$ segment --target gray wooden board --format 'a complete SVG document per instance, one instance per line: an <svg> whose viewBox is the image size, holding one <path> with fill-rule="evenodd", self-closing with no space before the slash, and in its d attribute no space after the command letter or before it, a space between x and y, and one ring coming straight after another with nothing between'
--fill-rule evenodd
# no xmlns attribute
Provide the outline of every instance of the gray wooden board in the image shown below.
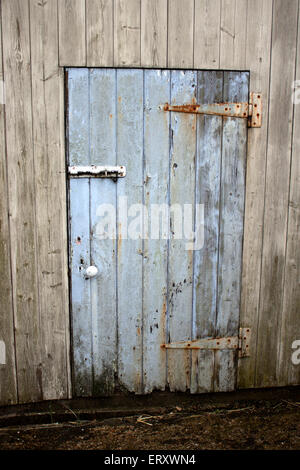
<svg viewBox="0 0 300 470"><path fill-rule="evenodd" d="M223 118L222 155L221 169L222 173L221 183L220 206L218 272L217 307L216 336L231 336L238 335L239 329L240 294L241 287L242 253L245 183L247 136L247 121L242 119ZM236 367L237 355L235 351L216 351L215 356L215 391L229 391L234 389L236 385ZM249 72L224 72L223 97L224 101L234 102L247 101L248 97Z"/></svg>
<svg viewBox="0 0 300 470"><path fill-rule="evenodd" d="M194 44L194 67L196 68L200 67L209 69L210 68L215 69L219 67L220 51L220 33L221 35L220 23L221 0L198 0L195 4Z"/></svg>
<svg viewBox="0 0 300 470"><path fill-rule="evenodd" d="M113 20L114 0L98 0L97 2L89 0L86 3L86 22L87 64L89 67L94 66L113 66Z"/></svg>
<svg viewBox="0 0 300 470"><path fill-rule="evenodd" d="M300 302L300 252L299 248L300 206L300 161L299 157L300 147L300 110L299 103L294 103L293 146L291 168L291 175L289 201L288 227L286 259L282 325L281 332L280 347L278 359L278 374L281 385L292 384L296 385L300 383L300 369L299 364L291 360L291 354L296 352L295 343L293 349L292 347L294 342L299 340L300 322L299 308ZM296 78L300 77L300 8L298 14L298 37L296 61ZM299 88L297 97L299 98Z"/></svg>
<svg viewBox="0 0 300 470"><path fill-rule="evenodd" d="M117 361L116 310L116 239L102 239L101 227L98 223L100 214L101 204L115 206L117 185L113 180L90 179L90 212L91 264L98 266L100 275L91 281L92 323L93 363L93 395L109 394L113 392ZM90 163L98 165L116 165L116 97L115 93L116 73L113 69L92 69L90 74ZM116 228L114 224L114 232Z"/></svg>
<svg viewBox="0 0 300 470"><path fill-rule="evenodd" d="M167 63L167 18L168 2L165 0L143 0L141 3L141 65L144 67L166 67Z"/></svg>
<svg viewBox="0 0 300 470"><path fill-rule="evenodd" d="M57 2L46 2L43 8L34 0L30 0L30 19L32 99L35 104L35 111L33 115L33 137L34 173L39 177L35 179L37 248L40 315L40 319L42 366L42 387L43 399L67 398L69 361L68 342L69 329L68 324L68 311L66 307L67 287L67 273L66 256L67 246L62 230L57 229L66 226L65 197L66 193L65 182L65 155L63 145L64 138L60 134L60 129L64 127L64 116L61 108L57 108L57 104L60 100L64 84L62 70L58 70L58 41ZM44 40L39 40L42 35Z"/></svg>
<svg viewBox="0 0 300 470"><path fill-rule="evenodd" d="M92 334L91 301L90 283L85 280L84 271L90 264L90 212L89 203L90 185L87 179L70 180L70 240L72 307L73 364L74 390L75 394L81 396L88 396L92 394ZM89 72L84 69L74 69L68 71L69 94L68 113L69 147L69 164L80 164L89 162Z"/></svg>
<svg viewBox="0 0 300 470"><path fill-rule="evenodd" d="M252 9L254 6L246 0L222 0L221 4L220 19L220 60L219 67L222 69L242 70L246 68L246 52L247 16L248 2Z"/></svg>
<svg viewBox="0 0 300 470"><path fill-rule="evenodd" d="M191 68L193 65L194 33L193 29L194 17L194 0L173 0L168 3L168 39L167 43L168 51L168 67L173 68Z"/></svg>
<svg viewBox="0 0 300 470"><path fill-rule="evenodd" d="M256 386L272 386L278 383L278 364L280 345L280 335L282 323L286 321L282 316L284 276L286 255L287 229L289 201L290 172L293 117L292 86L295 76L296 43L298 18L298 2L287 0L285 2L275 1L273 15L271 68L273 76L270 83L270 96L267 162L266 170L267 178L265 196L264 229L260 294L259 319L257 330ZM290 86L282 87L281 73L284 67L284 82Z"/></svg>
<svg viewBox="0 0 300 470"><path fill-rule="evenodd" d="M1 2L2 14L2 30L4 47L3 54L3 67L5 79L9 85L6 90L6 140L8 187L10 226L12 282L12 287L15 321L14 325L15 331L18 392L19 402L36 401L43 399L42 380L41 345L41 335L39 309L37 242L36 237L35 196L35 181L32 128L32 101L31 96L32 90L30 60L29 7L28 2L19 1Z"/></svg>
<svg viewBox="0 0 300 470"><path fill-rule="evenodd" d="M247 69L250 70L250 90L262 93L263 100L262 119L262 128L248 129L247 176L246 186L245 219L243 249L243 264L241 306L241 327L250 326L252 331L250 345L251 355L246 358L240 358L238 368L238 388L250 388L254 386L255 380L255 374L256 354L252 352L256 350L257 327L259 318L259 305L261 262L261 256L263 236L263 228L264 206L263 202L266 179L266 156L268 129L267 123L268 119L270 66L271 53L270 55L272 26L272 12L273 4L272 0L251 0L251 7L247 12L247 27L246 60Z"/></svg>
<svg viewBox="0 0 300 470"><path fill-rule="evenodd" d="M168 220L165 226L161 224L160 229L166 232L161 239L151 238L154 220L151 215L151 223L149 226L149 239L145 240L143 256L144 261L143 288L143 374L144 392L148 392L155 388L164 390L166 381L166 352L157 346L166 342L167 308L168 244L167 238L169 231ZM170 97L170 71L154 71L145 71L145 83L144 148L144 203L150 216L154 204L164 204L167 208L169 192L169 133L170 115L159 111L158 106L163 103L168 101ZM158 295L153 295L154 291Z"/></svg>
<svg viewBox="0 0 300 470"><path fill-rule="evenodd" d="M13 326L14 328L14 320L13 303L11 289L11 274L10 251L11 249L9 231L8 206L8 184L6 170L6 162L5 119L5 110L4 103L0 103L0 185L2 189L2 196L0 199L0 257L1 261L0 282L0 300L2 311L6 313L0 316L0 340L4 349L4 357L0 357L0 401L2 405L16 403L17 399L16 368L15 365L15 348ZM2 35L0 34L0 79L3 80L2 59ZM0 32L1 34L1 24L0 26Z"/></svg>
<svg viewBox="0 0 300 470"><path fill-rule="evenodd" d="M86 4L85 0L60 0L57 2L58 6L59 42L59 62L60 66L69 66L75 64L78 66L84 66L86 63ZM44 1L40 6L44 7L43 3L48 3Z"/></svg>
<svg viewBox="0 0 300 470"><path fill-rule="evenodd" d="M186 240L178 237L173 211L170 215L170 238L168 283L169 295L168 334L169 342L190 339L191 331L193 288L193 251L186 248ZM170 168L170 205L178 205L183 212L184 204L190 204L194 203L195 179L196 129L196 114L172 113L171 117ZM184 391L190 388L190 351L181 350L173 350L168 352L168 383L171 391L177 390ZM190 103L196 99L197 85L197 73L193 71L171 71L171 104L184 103Z"/></svg>
<svg viewBox="0 0 300 470"><path fill-rule="evenodd" d="M139 234L140 224L132 232L133 239L129 239L131 223L138 218L140 214L139 210L130 212L130 205L143 203L143 70L119 70L117 76L117 164L126 166L127 172L127 177L118 181L118 202L123 197L127 197L128 217L127 231L123 219L124 211L119 211L118 220L118 318L118 381L130 391L141 392L142 388L142 307L143 249L142 239Z"/></svg>
<svg viewBox="0 0 300 470"><path fill-rule="evenodd" d="M126 66L139 66L141 57L141 33L140 29L141 11L141 0L114 0L114 65L123 67Z"/></svg>
<svg viewBox="0 0 300 470"><path fill-rule="evenodd" d="M222 136L222 117L212 116L198 116L196 175L196 203L204 205L204 218L205 222L204 245L202 249L194 253L193 338L215 337L217 277L219 230L219 216L220 194ZM213 392L214 384L214 351L192 351L191 392ZM202 104L216 102L222 102L223 96L223 72L198 72L198 102Z"/></svg>
<svg viewBox="0 0 300 470"><path fill-rule="evenodd" d="M268 129L268 145L266 170L267 178L265 193L264 226L260 296L259 317L257 332L256 386L272 386L279 383L278 364L280 345L280 335L282 323L286 321L282 316L284 276L286 255L290 176L293 117L292 86L295 77L295 72L298 2L290 0L284 2L274 1L272 40L271 69L273 74L270 84L270 99ZM286 86L282 86L281 74L283 69ZM277 109L281 109L280 116Z"/></svg>

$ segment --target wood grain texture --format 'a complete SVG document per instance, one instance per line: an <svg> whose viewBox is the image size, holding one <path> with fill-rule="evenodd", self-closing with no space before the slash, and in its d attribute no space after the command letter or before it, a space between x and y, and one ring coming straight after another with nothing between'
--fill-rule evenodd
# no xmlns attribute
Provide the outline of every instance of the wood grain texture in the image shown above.
<svg viewBox="0 0 300 470"><path fill-rule="evenodd" d="M256 386L271 386L278 384L277 367L281 324L286 246L289 188L293 107L291 96L291 87L295 74L295 64L298 2L291 0L284 2L275 0L274 5L272 35L272 50L269 117L268 142L266 178L264 229L260 301L260 313L257 340ZM284 83L281 75L284 69Z"/></svg>
<svg viewBox="0 0 300 470"><path fill-rule="evenodd" d="M91 67L108 66L112 66L113 64L113 0L86 0L86 24L87 46L87 66Z"/></svg>
<svg viewBox="0 0 300 470"><path fill-rule="evenodd" d="M170 101L170 71L145 71L144 87L145 103L144 128L144 203L151 221L149 228L149 237L144 241L143 264L143 372L144 393L148 393L155 389L164 389L166 384L166 351L159 347L166 342L166 334L168 303L167 295L168 247L168 238L169 230L168 221L169 215L167 206L169 193L169 133L170 115L158 109L160 104ZM155 224L154 205L164 204L166 211L162 215L164 222L158 223L161 234L154 232ZM158 295L153 295L154 291Z"/></svg>
<svg viewBox="0 0 300 470"><path fill-rule="evenodd" d="M222 117L212 116L198 116L197 121L197 149L196 172L196 195L195 200L197 204L204 204L204 244L202 248L194 252L193 309L193 339L200 338L215 337L217 308L217 284L219 232L220 191L221 173L222 123ZM214 351L192 351L191 393L210 392L214 390ZM198 93L197 102L203 104L223 101L223 72L198 72Z"/></svg>
<svg viewBox="0 0 300 470"><path fill-rule="evenodd" d="M193 68L193 46L194 24L194 0L173 0L168 2L168 68Z"/></svg>
<svg viewBox="0 0 300 470"><path fill-rule="evenodd" d="M60 164L62 168L59 177L60 181L61 201L61 237L63 246L62 253L62 282L65 287L63 290L64 296L65 339L66 357L67 362L66 366L67 380L67 397L72 399L72 373L71 350L71 329L70 306L70 292L69 269L69 235L68 230L69 226L68 213L67 188L66 168L67 160L66 126L67 127L65 110L66 110L67 97L65 95L65 85L66 79L64 70L60 70L59 79L60 79L59 96L58 104L59 108L60 124L59 130L60 140L60 145L59 149L60 157ZM65 194L62 193L61 188L65 188Z"/></svg>
<svg viewBox="0 0 300 470"><path fill-rule="evenodd" d="M171 118L170 165L170 206L174 205L175 212L171 213L170 227L171 231L169 253L168 301L169 305L168 320L168 342L178 341L191 339L191 331L193 288L193 251L186 248L186 242L174 222L177 207L183 213L184 204L194 204L195 178L196 130L196 114L172 113ZM190 351L182 350L169 350L168 355L168 383L171 391L175 390L183 392L190 388ZM193 71L171 71L171 104L184 103L190 103L196 99L197 81L197 73Z"/></svg>
<svg viewBox="0 0 300 470"><path fill-rule="evenodd" d="M139 66L141 62L141 26L140 22L141 16L141 5L140 0L114 0L114 65L119 67L126 66L130 66L132 67Z"/></svg>
<svg viewBox="0 0 300 470"><path fill-rule="evenodd" d="M12 292L11 263L10 261L11 253L8 212L8 186L7 177L6 154L5 121L5 104L1 100L0 107L0 185L1 189L0 206L0 257L1 261L0 280L0 302L1 306L0 325L0 341L3 341L5 345L5 364L0 363L0 403L4 405L16 403L17 399L16 367L15 356L14 327L14 318ZM2 45L2 26L0 21L0 81L4 80L3 68Z"/></svg>
<svg viewBox="0 0 300 470"><path fill-rule="evenodd" d="M104 220L101 205L106 204L106 212L111 207L115 207L117 195L117 183L110 179L90 179L90 225L91 247L91 264L97 266L99 270L99 277L90 280L91 286L92 319L93 357L93 396L113 394L117 367L117 285L116 260L117 254L116 237L116 221L113 217L114 238L105 238L102 234L100 222ZM90 70L90 163L97 165L116 165L117 160L116 149L116 127L117 123L116 108L116 71L111 69L103 70Z"/></svg>
<svg viewBox="0 0 300 470"><path fill-rule="evenodd" d="M170 0L167 15L164 0L142 0L141 7L139 0L36 0L2 0L2 22L4 75L6 80L7 183L1 166L1 236L4 241L4 265L9 267L7 248L11 239L11 283L1 278L5 300L5 327L12 352L8 356L13 362L13 323L9 295L13 297L16 332L17 377L20 383L20 401L35 401L43 397L53 397L56 389L64 393L70 382L60 372L67 371L69 350L67 281L66 274L67 259L65 249L67 234L63 220L66 214L63 190L65 182L64 165L64 132L63 128L64 98L62 69L58 72L57 55L61 66L120 66L171 67L175 68L198 67L250 70L251 90L263 93L263 128L249 130L247 171L241 324L252 328L251 356L239 362L238 387L265 386L299 382L298 371L288 362L291 352L289 344L298 326L299 297L297 253L299 243L298 196L297 131L298 114L296 106L293 112L291 100L291 84L295 77L294 68L298 0L258 0ZM1 390L1 403L16 399L16 380L11 376ZM53 361L45 356L46 348L42 343L46 334L50 356L56 343L61 355L61 370L56 372ZM49 318L45 316L47 299L54 302ZM57 4L58 10L59 38L58 42L54 16ZM47 245L62 250L60 254L48 254ZM39 260L47 269L52 274L40 274ZM271 81L270 114L268 109L269 77ZM55 325L60 328L50 341L49 336ZM45 364L51 379L40 373ZM1 146L3 155L3 130L0 123ZM42 204L48 205L45 213L49 218L43 217ZM46 178L47 164L51 175L48 183ZM40 293L41 318L38 305L38 289ZM274 2L274 17L272 33L272 6ZM62 291L63 300L53 294ZM262 243L264 245L261 283ZM6 183L8 187L9 208L7 202ZM11 220L7 223L7 209ZM64 309L64 323L60 313ZM49 287L63 282L61 286ZM294 128L292 141L292 119Z"/></svg>
<svg viewBox="0 0 300 470"><path fill-rule="evenodd" d="M279 385L284 385L288 384L295 385L300 383L300 366L292 363L291 356L294 351L292 347L294 341L300 339L300 317L299 313L300 303L300 252L299 250L300 240L300 161L299 157L300 151L300 117L299 94L299 83L295 96L297 100L294 105L293 116L293 131L289 196L288 205L288 218L287 241L283 298L282 323L280 337L280 347L277 360L278 370L278 379ZM300 73L300 8L298 11L298 41L297 46L295 79L299 81Z"/></svg>
<svg viewBox="0 0 300 470"><path fill-rule="evenodd" d="M246 67L246 42L247 8L247 0L222 0L221 8L220 43L220 60L219 65L220 69L244 70ZM250 10L252 7L250 2L250 4Z"/></svg>
<svg viewBox="0 0 300 470"><path fill-rule="evenodd" d="M33 116L33 136L34 174L39 176L35 180L37 247L38 275L40 302L40 324L42 340L42 386L44 399L64 398L68 396L68 381L69 355L66 346L66 337L69 333L68 326L68 313L66 307L66 299L68 295L68 286L66 282L66 266L62 263L66 257L67 247L63 234L66 227L65 200L66 189L64 180L61 176L65 171L63 145L60 140L60 128L64 126L64 118L58 105L63 84L63 76L58 67L58 38L57 7L55 2L47 2L42 9L38 0L30 0L31 55L32 59L32 96L35 106ZM44 40L40 41L41 36Z"/></svg>
<svg viewBox="0 0 300 470"><path fill-rule="evenodd" d="M167 16L168 0L141 0L141 66L146 67L167 67Z"/></svg>
<svg viewBox="0 0 300 470"><path fill-rule="evenodd" d="M92 316L90 283L85 282L84 275L85 269L91 264L90 229L90 186L89 179L70 180L70 232L69 236L70 248L71 290L72 341L73 359L73 391L76 396L91 396L93 388L92 352L93 348L92 337ZM89 144L90 140L89 121L89 74L87 69L74 69L68 71L68 117L69 165L90 163L90 153Z"/></svg>
<svg viewBox="0 0 300 470"><path fill-rule="evenodd" d="M143 108L144 104L143 93L143 70L118 70L117 77L117 130L117 165L126 165L127 175L118 181L118 201L123 197L127 197L128 217L128 223L127 230L123 217L124 211L119 211L118 218L118 276L117 280L118 286L118 375L119 383L131 392L142 393L142 337L143 305L142 293L143 273L143 247L140 224L141 211L140 206L143 202Z"/></svg>
<svg viewBox="0 0 300 470"><path fill-rule="evenodd" d="M59 0L58 3L59 38L59 66L82 66L86 65L86 33L85 0ZM40 2L40 7L42 8L48 3L43 0Z"/></svg>
<svg viewBox="0 0 300 470"><path fill-rule="evenodd" d="M246 64L250 72L250 90L262 93L263 101L262 128L248 129L247 167L244 235L243 258L242 292L241 297L241 327L250 327L252 331L250 349L255 352L248 357L240 360L238 370L238 387L243 388L250 388L254 386L255 380L256 348L257 330L259 314L259 305L261 260L263 231L265 176L268 124L268 107L270 64L270 54L272 19L272 0L248 0L246 55Z"/></svg>
<svg viewBox="0 0 300 470"><path fill-rule="evenodd" d="M70 236L70 249L71 253L70 266L72 272L71 281L71 288L72 340L73 362L73 392L74 396L84 397L92 395L93 389L93 350L92 317L91 287L89 282L84 282L84 272L91 263L91 258L89 228L89 213L90 207L89 200L89 181L86 179L75 179L70 181L70 208L69 212L71 225Z"/></svg>
<svg viewBox="0 0 300 470"><path fill-rule="evenodd" d="M43 399L42 383L41 340L37 270L36 220L35 211L36 204L34 163L33 154L31 86L29 20L29 13L28 2L15 0L2 2L2 22L4 47L4 73L6 81L9 85L6 90L6 127L7 149L10 225L10 235L12 247L12 273L15 322L16 355L19 402L36 401Z"/></svg>
<svg viewBox="0 0 300 470"><path fill-rule="evenodd" d="M218 271L217 304L216 337L237 336L239 332L239 323L242 259L244 208L246 162L247 134L247 120L231 118L223 118L222 155L222 175L220 201L219 244ZM215 391L227 391L234 390L236 386L236 371L237 355L235 351L216 351L215 356ZM233 72L224 72L223 98L225 102L242 102L247 100L249 89L249 75L246 71L241 73Z"/></svg>
<svg viewBox="0 0 300 470"><path fill-rule="evenodd" d="M194 68L198 68L207 69L212 68L216 69L219 67L220 51L220 22L221 0L197 0L195 3L195 20L194 43Z"/></svg>

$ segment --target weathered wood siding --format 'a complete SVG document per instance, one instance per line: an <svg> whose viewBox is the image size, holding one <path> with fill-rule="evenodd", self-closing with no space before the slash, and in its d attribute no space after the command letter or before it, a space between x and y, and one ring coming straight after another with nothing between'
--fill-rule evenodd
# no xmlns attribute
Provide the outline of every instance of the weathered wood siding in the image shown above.
<svg viewBox="0 0 300 470"><path fill-rule="evenodd" d="M0 404L66 397L70 395L69 313L67 271L67 231L66 212L63 66L157 67L244 70L250 70L250 89L263 94L263 125L261 129L249 129L248 146L241 314L241 326L249 326L252 330L251 357L240 361L238 382L240 387L273 386L300 383L300 367L291 363L291 341L300 339L299 230L299 106L292 103L292 81L299 79L299 0L1 0L0 73L6 82L6 105L0 104L0 219L1 223L0 242L1 264L0 287L0 340L6 341L7 365L0 365Z"/></svg>

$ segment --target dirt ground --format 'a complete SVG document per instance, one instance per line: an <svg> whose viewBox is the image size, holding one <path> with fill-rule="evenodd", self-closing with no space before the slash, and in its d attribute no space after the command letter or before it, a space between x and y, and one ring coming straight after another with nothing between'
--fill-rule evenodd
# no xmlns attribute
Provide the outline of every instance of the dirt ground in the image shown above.
<svg viewBox="0 0 300 470"><path fill-rule="evenodd" d="M216 408L209 410L201 410L198 405L176 406L170 409L161 409L159 414L146 414L89 421L79 419L74 411L74 421L66 423L53 423L24 426L4 427L0 428L0 450L34 449L53 450L59 449L64 450L95 450L99 449L110 450L163 450L240 449L255 450L259 449L300 450L300 403L292 400L280 400L273 402L263 400L255 402L234 403L224 408Z"/></svg>

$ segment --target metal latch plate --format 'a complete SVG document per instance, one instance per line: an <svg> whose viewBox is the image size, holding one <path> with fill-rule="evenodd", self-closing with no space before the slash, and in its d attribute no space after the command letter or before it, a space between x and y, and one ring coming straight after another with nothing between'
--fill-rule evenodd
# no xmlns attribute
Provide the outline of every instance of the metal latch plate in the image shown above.
<svg viewBox="0 0 300 470"><path fill-rule="evenodd" d="M246 327L247 328L240 328L239 339L239 357L249 357L250 355L250 345L251 333L251 329Z"/></svg>
<svg viewBox="0 0 300 470"><path fill-rule="evenodd" d="M126 176L126 166L105 166L91 165L89 166L69 166L68 169L69 176L75 178L89 177L100 178L110 178L114 179L118 178L122 178Z"/></svg>
<svg viewBox="0 0 300 470"><path fill-rule="evenodd" d="M262 104L261 93L257 93L251 92L250 95L249 112L248 127L255 128L260 128L262 124Z"/></svg>

